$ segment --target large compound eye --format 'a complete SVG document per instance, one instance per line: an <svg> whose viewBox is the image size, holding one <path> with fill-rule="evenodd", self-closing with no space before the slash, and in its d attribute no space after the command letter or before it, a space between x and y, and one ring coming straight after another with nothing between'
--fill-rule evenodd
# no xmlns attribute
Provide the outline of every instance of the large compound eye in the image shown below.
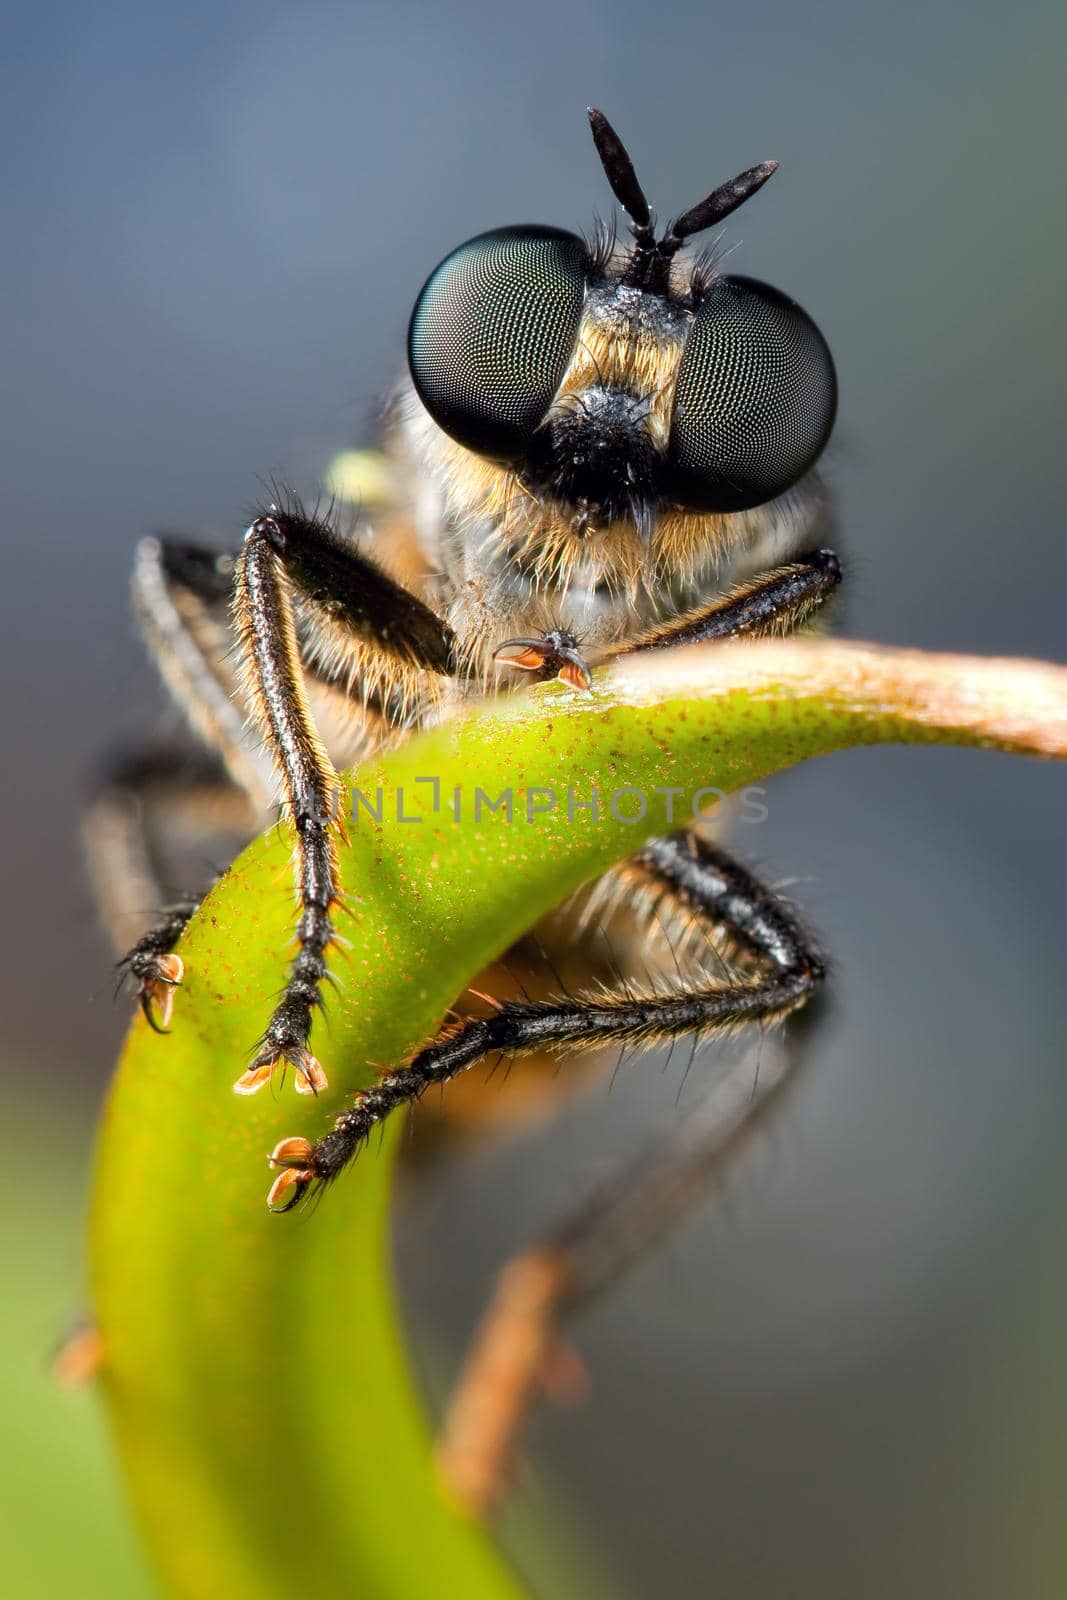
<svg viewBox="0 0 1067 1600"><path fill-rule="evenodd" d="M549 227L521 226L484 233L450 253L427 280L415 304L408 335L409 366L417 394L437 424L462 445L488 457L506 460L522 453L550 407L573 353L582 311L588 266L585 244L575 235Z"/></svg>
<svg viewBox="0 0 1067 1600"><path fill-rule="evenodd" d="M715 282L699 309L683 350L676 387L669 448L668 493L683 504L697 510L734 511L765 503L788 489L815 463L831 433L836 407L836 379L832 359L823 337L803 310L775 289L752 279L726 277Z"/></svg>

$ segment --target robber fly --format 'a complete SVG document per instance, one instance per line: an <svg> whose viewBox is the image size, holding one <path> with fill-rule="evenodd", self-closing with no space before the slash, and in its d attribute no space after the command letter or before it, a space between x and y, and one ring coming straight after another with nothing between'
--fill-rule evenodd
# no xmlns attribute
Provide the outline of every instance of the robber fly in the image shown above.
<svg viewBox="0 0 1067 1600"><path fill-rule="evenodd" d="M220 758L229 788L262 809L278 784L294 834L298 950L253 1059L240 1065L235 1091L253 1095L289 1066L299 1093L323 1093L328 1080L311 1047L343 885L335 847L339 763L424 727L494 680L564 680L580 693L598 661L701 641L793 631L808 623L841 581L837 557L823 546L829 513L815 465L829 438L837 405L834 363L813 320L780 290L722 271L714 252L688 257L683 248L751 198L777 170L769 160L721 185L659 232L627 151L605 116L589 111L595 149L628 225L628 238L601 229L591 241L553 226L509 226L479 235L454 249L430 274L410 315L407 376L392 407L387 443L398 491L374 522L383 565L335 522L281 493L254 518L236 557L169 540L149 540L138 550L134 603L151 651L192 728ZM824 962L792 910L697 827L649 842L618 874L662 914L729 941L736 964L712 972L702 959L645 992L629 984L543 999L508 999L450 1025L353 1099L319 1141L288 1137L275 1147L269 1205L282 1212L346 1166L376 1124L426 1090L491 1057L673 1039L781 1019L807 1001L824 976ZM124 958L150 1024L163 1031L180 1012L181 933L198 902L193 898L171 907ZM581 1251L607 1206L538 1253L546 1306L583 1292ZM110 801L163 782L159 762L146 762L112 785ZM246 721L261 735L262 750L245 739Z"/></svg>

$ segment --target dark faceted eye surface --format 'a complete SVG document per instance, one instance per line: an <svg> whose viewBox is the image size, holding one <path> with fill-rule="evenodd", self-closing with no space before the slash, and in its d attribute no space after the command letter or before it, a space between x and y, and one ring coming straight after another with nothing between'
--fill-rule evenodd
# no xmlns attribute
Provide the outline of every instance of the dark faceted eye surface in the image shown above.
<svg viewBox="0 0 1067 1600"><path fill-rule="evenodd" d="M772 287L747 278L719 278L699 309L683 351L676 388L670 440L668 490L681 503L699 510L735 511L761 504L784 492L811 467L828 441L836 408L836 377L828 347L814 323L801 308Z"/></svg>
<svg viewBox="0 0 1067 1600"><path fill-rule="evenodd" d="M482 454L503 460L521 453L548 410L573 353L585 295L587 259L583 240L563 230L529 226L504 229L480 235L458 248L435 269L417 298L408 333L409 368L419 397L436 422L458 442Z"/></svg>

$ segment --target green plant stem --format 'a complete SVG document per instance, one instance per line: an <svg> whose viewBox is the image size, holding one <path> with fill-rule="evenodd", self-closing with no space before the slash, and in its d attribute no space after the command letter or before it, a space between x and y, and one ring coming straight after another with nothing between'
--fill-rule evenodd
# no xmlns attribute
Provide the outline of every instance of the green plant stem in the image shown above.
<svg viewBox="0 0 1067 1600"><path fill-rule="evenodd" d="M274 1218L265 1210L266 1154L281 1135L320 1133L348 1094L424 1040L477 971L569 893L668 825L668 790L735 789L802 760L854 745L884 742L970 744L1041 755L1067 754L1067 671L1031 663L979 661L832 643L770 643L631 659L599 677L589 698L557 686L477 707L360 769L357 788L374 804L382 787L382 822L361 806L339 854L351 912L339 921L350 948L333 959L342 986L315 1038L331 1087L319 1104L293 1098L291 1086L248 1102L230 1094L280 985L291 944L292 897L286 824L254 842L207 899L180 946L187 973L168 1040L135 1022L108 1101L100 1139L92 1220L93 1295L106 1350L105 1387L133 1500L170 1594L202 1600L265 1600L299 1591L321 1600L415 1600L444 1594L498 1600L519 1592L484 1535L445 1503L433 1478L428 1439L396 1321L388 1258L389 1185L398 1128L393 1125L311 1214ZM472 811L476 788L493 798L511 788L514 815ZM556 807L525 819L535 789L555 790ZM639 792L612 815L607 798L625 787ZM589 802L594 788L602 795L600 818L565 801Z"/></svg>

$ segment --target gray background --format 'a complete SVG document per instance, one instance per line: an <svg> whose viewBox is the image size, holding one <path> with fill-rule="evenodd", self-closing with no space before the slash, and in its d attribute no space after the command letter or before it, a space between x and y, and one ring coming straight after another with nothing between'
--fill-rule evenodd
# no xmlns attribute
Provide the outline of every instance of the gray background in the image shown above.
<svg viewBox="0 0 1067 1600"><path fill-rule="evenodd" d="M158 723L163 702L127 621L125 588L133 541L146 530L177 529L232 541L269 472L311 490L336 449L372 435L376 402L395 374L411 297L440 255L483 227L532 219L582 227L609 202L584 126L584 105L600 103L620 125L661 214L766 155L784 162L771 187L728 225L734 268L777 282L813 312L837 356L843 403L827 465L840 497L849 634L934 648L1063 656L1063 25L1055 5L833 5L120 5L17 7L6 16L1 112L6 224L0 266L3 315L5 892L4 1067L28 1128L69 1122L82 1146L122 1025L77 859L76 804L102 750ZM1062 1178L1067 1109L1061 1043L1063 774L977 753L877 751L816 764L773 785L769 821L738 842L804 902L838 966L813 1068L773 1140L741 1173L725 1206L701 1218L576 1331L595 1383L585 1409L538 1424L532 1481L548 1480L564 1522L629 1595L1003 1596L1063 1593L1067 1206ZM674 1117L679 1074L632 1062L547 1134L463 1157L407 1194L399 1256L430 1368L447 1372L506 1249L579 1193L608 1157ZM527 1569L544 1573L552 1538L519 1533Z"/></svg>

